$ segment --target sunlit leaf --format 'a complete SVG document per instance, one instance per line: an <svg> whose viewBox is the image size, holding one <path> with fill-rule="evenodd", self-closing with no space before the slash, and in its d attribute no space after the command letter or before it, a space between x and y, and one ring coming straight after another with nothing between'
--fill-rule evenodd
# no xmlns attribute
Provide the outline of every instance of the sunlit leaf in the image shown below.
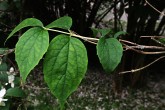
<svg viewBox="0 0 165 110"><path fill-rule="evenodd" d="M88 62L87 58L87 54L86 49L82 42L76 38L73 38L66 35L59 35L53 39L50 44L48 51L44 60L44 77L52 93L58 98L61 105L62 106L63 106L68 96L77 89L82 79L83 79L87 69L87 62Z"/></svg>
<svg viewBox="0 0 165 110"><path fill-rule="evenodd" d="M16 45L16 52L15 50L16 59L20 72L21 76L23 80L24 81L25 81L27 76L34 67L38 64L40 60L43 56L47 50L48 49L49 41L49 36L47 31L42 29L43 28L35 27L34 27L25 32L21 37Z"/></svg>
<svg viewBox="0 0 165 110"><path fill-rule="evenodd" d="M41 21L35 18L28 18L24 20L18 25L17 25L9 35L6 40L6 41L10 38L17 32L23 28L31 26L36 26L43 27L43 25Z"/></svg>

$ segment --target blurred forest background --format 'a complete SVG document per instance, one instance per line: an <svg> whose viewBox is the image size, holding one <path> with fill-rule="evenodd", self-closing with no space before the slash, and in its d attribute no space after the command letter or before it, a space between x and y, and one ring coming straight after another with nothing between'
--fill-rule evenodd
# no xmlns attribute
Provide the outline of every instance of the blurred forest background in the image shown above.
<svg viewBox="0 0 165 110"><path fill-rule="evenodd" d="M160 13L155 10L143 0L0 0L0 47L14 48L16 43L18 39L21 34L21 32L18 33L7 42L6 46L3 44L8 35L17 24L26 18L33 17L39 19L46 25L58 18L66 15L70 16L73 20L73 25L71 29L77 33L84 36L92 36L91 28L107 28L112 30L115 32L121 31L125 31L129 34L120 37L123 39L139 44L144 45L157 45L152 39L148 38L141 38L141 36L165 36L165 15ZM147 83L148 79L152 74L156 78L164 75L165 70L164 67L165 62L164 59L154 64L145 70L136 72L137 73L123 75L119 75L118 72L123 71L130 70L142 67L161 55L148 55L140 54L136 52L127 50L129 51L125 51L121 63L113 74L112 76L114 93L120 94L123 90L123 88L129 86L133 88L143 88ZM97 57L96 52L96 47L95 45L84 42L87 48L89 60L89 68L94 71L94 69L98 68L102 69ZM165 11L165 0L146 0L154 7L161 12ZM54 36L53 34L50 34L50 38Z"/></svg>

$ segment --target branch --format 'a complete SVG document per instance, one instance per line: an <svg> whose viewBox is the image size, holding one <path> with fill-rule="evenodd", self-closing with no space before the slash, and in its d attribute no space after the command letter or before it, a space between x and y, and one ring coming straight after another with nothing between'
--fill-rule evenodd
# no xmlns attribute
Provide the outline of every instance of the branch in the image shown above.
<svg viewBox="0 0 165 110"><path fill-rule="evenodd" d="M8 28L12 28L13 27L9 26L2 22L0 22L0 24Z"/></svg>
<svg viewBox="0 0 165 110"><path fill-rule="evenodd" d="M162 12L157 9L146 0L145 1L149 6L162 15L165 16L165 13Z"/></svg>
<svg viewBox="0 0 165 110"><path fill-rule="evenodd" d="M11 53L14 52L15 49L11 49L7 50L0 50L0 51L4 51L5 53L4 54L0 54L0 57L2 57Z"/></svg>
<svg viewBox="0 0 165 110"><path fill-rule="evenodd" d="M161 45L165 47L165 44L153 38L150 39Z"/></svg>
<svg viewBox="0 0 165 110"><path fill-rule="evenodd" d="M124 47L125 46L126 46L126 50L129 49L130 49L142 54L164 54L165 52L165 51L153 52L149 52L141 51L134 48L147 49L154 49L165 50L165 48L164 47L152 46L148 46L136 44L136 43L125 40L119 39L120 42L123 42ZM73 31L69 30L68 29L69 32L60 31L60 30L51 29L43 27L46 31L47 30L51 31L65 34L79 38L84 40L88 42L93 44L97 44L97 43L99 39L97 38L86 37L79 35ZM129 46L125 44L124 43L126 43L134 45L134 47Z"/></svg>
<svg viewBox="0 0 165 110"><path fill-rule="evenodd" d="M136 46L129 46L129 48L140 49L154 49L161 50L165 50L165 47L153 46L148 46L142 45L138 45ZM128 46L124 47L122 48L128 48L126 47Z"/></svg>
<svg viewBox="0 0 165 110"><path fill-rule="evenodd" d="M43 27L46 31L47 30L60 33L72 36L82 39L91 43L96 44L96 42L100 39L96 38L86 37L79 35L74 32L70 30L68 30L69 32L60 31L60 30L51 29Z"/></svg>
<svg viewBox="0 0 165 110"><path fill-rule="evenodd" d="M150 39L161 45L164 47L165 47L165 44L161 42L154 38L156 38L160 39L161 38L165 38L165 36L139 36L142 38L152 38Z"/></svg>
<svg viewBox="0 0 165 110"><path fill-rule="evenodd" d="M138 50L134 48L132 48L129 46L125 44L122 44L125 46L126 50L130 50L129 49L141 54L147 54L145 55L149 54L147 55L158 54L165 54L165 51L161 51L151 52Z"/></svg>
<svg viewBox="0 0 165 110"><path fill-rule="evenodd" d="M133 69L129 71L125 71L118 73L120 74L133 73L140 71L150 66L156 62L164 58L165 58L165 56L162 56L160 57L147 65L137 69Z"/></svg>
<svg viewBox="0 0 165 110"><path fill-rule="evenodd" d="M133 42L121 39L118 40L121 42L127 43L133 45L139 45Z"/></svg>
<svg viewBox="0 0 165 110"><path fill-rule="evenodd" d="M152 38L165 38L165 36L139 36L142 38L149 38L147 37Z"/></svg>
<svg viewBox="0 0 165 110"><path fill-rule="evenodd" d="M127 45L127 46L131 48L137 48L137 49L158 49L158 50L165 50L165 47L160 47L160 46L146 46L146 45L140 45L133 42L127 41L127 40L122 40L122 39L119 39L120 42L122 42L122 43L127 43L133 45L133 46L129 46ZM125 45L126 45L126 44ZM126 48L126 47L125 48Z"/></svg>

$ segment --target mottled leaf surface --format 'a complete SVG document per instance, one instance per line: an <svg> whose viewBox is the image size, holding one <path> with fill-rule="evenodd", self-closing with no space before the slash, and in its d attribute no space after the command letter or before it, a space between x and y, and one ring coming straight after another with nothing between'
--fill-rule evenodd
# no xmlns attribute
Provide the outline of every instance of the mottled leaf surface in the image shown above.
<svg viewBox="0 0 165 110"><path fill-rule="evenodd" d="M44 60L44 76L45 80L49 87L52 93L58 98L61 105L62 106L63 106L67 98L71 93L77 89L82 79L83 79L87 69L87 62L88 62L87 58L87 54L86 49L82 42L76 38L73 38L66 35L57 35L51 42L48 51Z"/></svg>
<svg viewBox="0 0 165 110"><path fill-rule="evenodd" d="M34 27L25 32L20 38L17 44L16 45L16 52L15 50L16 59L20 72L21 76L23 80L24 81L25 81L27 76L34 67L38 64L40 60L43 56L47 50L49 45L49 36L47 31L42 29L43 28L38 27Z"/></svg>
<svg viewBox="0 0 165 110"><path fill-rule="evenodd" d="M43 27L43 25L41 21L35 18L28 18L24 20L19 24L17 25L9 35L10 36L8 36L6 41L11 37L17 32L23 28L30 26L38 26Z"/></svg>
<svg viewBox="0 0 165 110"><path fill-rule="evenodd" d="M101 63L103 67L106 72L111 73L117 66L120 62L121 61L123 49L121 44L117 39L113 38L108 38L102 37L99 41L97 45L97 54Z"/></svg>

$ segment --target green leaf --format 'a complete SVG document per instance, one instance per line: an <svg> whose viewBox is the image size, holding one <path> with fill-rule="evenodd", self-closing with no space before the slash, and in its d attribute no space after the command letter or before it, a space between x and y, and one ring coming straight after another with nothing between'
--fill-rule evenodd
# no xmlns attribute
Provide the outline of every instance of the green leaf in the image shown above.
<svg viewBox="0 0 165 110"><path fill-rule="evenodd" d="M99 33L100 32L102 37L106 36L108 34L113 32L109 29L99 29Z"/></svg>
<svg viewBox="0 0 165 110"><path fill-rule="evenodd" d="M7 71L8 69L8 68L7 64L2 62L0 65L0 71Z"/></svg>
<svg viewBox="0 0 165 110"><path fill-rule="evenodd" d="M18 77L15 77L14 81L14 85L18 87L19 86L21 85L21 80L20 79L22 78Z"/></svg>
<svg viewBox="0 0 165 110"><path fill-rule="evenodd" d="M97 54L101 63L103 67L106 72L111 73L117 66L120 62L121 61L123 49L121 44L117 39L113 38L107 38L107 39L104 37L100 39L97 45Z"/></svg>
<svg viewBox="0 0 165 110"><path fill-rule="evenodd" d="M111 33L113 32L109 29L103 29L91 28L94 36L95 37L99 34L101 34L101 37L103 37L110 33Z"/></svg>
<svg viewBox="0 0 165 110"><path fill-rule="evenodd" d="M4 1L0 2L0 10L4 11L8 9L9 7L9 5L7 1Z"/></svg>
<svg viewBox="0 0 165 110"><path fill-rule="evenodd" d="M70 29L72 25L72 21L71 17L66 16L62 17L54 21L45 27L48 28L59 28L66 29L66 30Z"/></svg>
<svg viewBox="0 0 165 110"><path fill-rule="evenodd" d="M123 31L120 31L114 34L114 38L118 38L121 34L122 35L128 34L127 33Z"/></svg>
<svg viewBox="0 0 165 110"><path fill-rule="evenodd" d="M43 25L41 21L35 18L28 18L24 20L20 23L20 24L15 27L11 33L10 33L5 42L10 38L17 32L21 29L27 27L32 26L36 26L43 27Z"/></svg>
<svg viewBox="0 0 165 110"><path fill-rule="evenodd" d="M44 76L45 80L49 87L52 93L58 98L62 108L68 96L77 89L82 79L83 79L87 69L87 64L88 62L86 49L82 42L76 38L73 38L66 35L59 35L53 39L50 44L48 51L44 60Z"/></svg>
<svg viewBox="0 0 165 110"><path fill-rule="evenodd" d="M6 91L6 95L5 96L18 97L25 97L26 96L25 92L21 89L17 87L15 88L10 88Z"/></svg>
<svg viewBox="0 0 165 110"><path fill-rule="evenodd" d="M7 83L8 81L8 76L6 72L0 72L0 82Z"/></svg>
<svg viewBox="0 0 165 110"><path fill-rule="evenodd" d="M6 51L10 50L7 48L0 48L0 55L6 54L7 52Z"/></svg>
<svg viewBox="0 0 165 110"><path fill-rule="evenodd" d="M0 110L10 110L10 103L9 102L5 102L5 106L1 106L2 105L4 105L2 103L0 104Z"/></svg>
<svg viewBox="0 0 165 110"><path fill-rule="evenodd" d="M158 39L161 43L165 44L165 38L161 38L159 39Z"/></svg>
<svg viewBox="0 0 165 110"><path fill-rule="evenodd" d="M48 48L49 44L49 38L48 31L45 30L39 27L34 27L25 32L20 38L17 44L16 45L15 56L16 54L16 61L18 65L20 72L21 76L23 79L23 81L25 81L27 76L34 67L38 64L40 60L46 52Z"/></svg>
<svg viewBox="0 0 165 110"><path fill-rule="evenodd" d="M98 34L99 33L97 28L91 28L92 32L93 32L93 36L96 37Z"/></svg>

